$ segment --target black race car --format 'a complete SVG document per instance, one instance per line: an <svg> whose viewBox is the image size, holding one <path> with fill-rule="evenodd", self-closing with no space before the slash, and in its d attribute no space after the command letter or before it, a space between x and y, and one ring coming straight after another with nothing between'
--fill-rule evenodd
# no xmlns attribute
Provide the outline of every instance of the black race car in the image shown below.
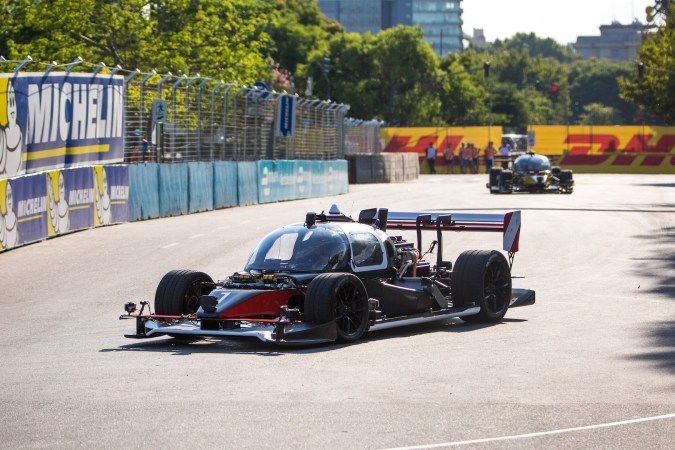
<svg viewBox="0 0 675 450"><path fill-rule="evenodd" d="M509 168L494 168L490 170L487 186L491 193L535 192L542 192L572 194L574 185L573 174L571 170L563 170L559 167L551 165L550 160L545 156L531 151L516 157L514 161L509 163ZM501 157L500 161L506 157Z"/></svg>
<svg viewBox="0 0 675 450"><path fill-rule="evenodd" d="M206 273L187 270L172 270L162 278L156 290L153 313L149 302L141 302L139 312L135 303L128 302L120 319L135 319L136 332L124 335L131 338L147 338L164 335L181 338L248 336L279 344L310 344L332 342L353 342L370 330L456 317L469 322L498 323L510 307L533 304L535 300L534 290L512 288L511 267L518 245L520 230L520 211L501 214L458 214L402 212L390 212L386 209L369 209L361 212L357 221L343 214L333 205L328 214L307 213L305 222L282 227L268 234L253 251L243 270L215 283ZM489 231L502 233L504 246L508 259L499 251L471 250L461 253L454 264L442 258L443 234L448 231ZM390 231L400 229L416 230L417 243L409 242ZM421 254L423 230L431 230L435 238L426 253ZM425 260L424 256L437 248L435 262Z"/></svg>

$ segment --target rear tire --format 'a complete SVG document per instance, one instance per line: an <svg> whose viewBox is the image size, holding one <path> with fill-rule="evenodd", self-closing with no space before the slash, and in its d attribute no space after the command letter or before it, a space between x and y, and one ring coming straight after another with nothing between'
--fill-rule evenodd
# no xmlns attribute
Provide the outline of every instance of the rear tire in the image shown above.
<svg viewBox="0 0 675 450"><path fill-rule="evenodd" d="M560 188L562 193L566 193L569 194L573 192L573 187L574 183L573 178L573 174L571 170L562 170L558 176Z"/></svg>
<svg viewBox="0 0 675 450"><path fill-rule="evenodd" d="M512 283L509 265L503 254L497 251L472 250L461 253L456 262L451 281L451 287L453 306L466 306L474 303L480 307L480 312L476 315L460 317L465 321L470 322L495 323L500 321L507 311L510 303L512 287Z"/></svg>
<svg viewBox="0 0 675 450"><path fill-rule="evenodd" d="M489 173L489 187L490 193L499 193L499 181L501 176L502 170L501 168L492 168Z"/></svg>
<svg viewBox="0 0 675 450"><path fill-rule="evenodd" d="M157 288L155 296L155 313L161 315L171 315L176 316L188 314L195 314L200 305L199 300L201 295L206 295L213 289L211 277L205 273L188 270L174 270L167 273L161 280Z"/></svg>
<svg viewBox="0 0 675 450"><path fill-rule="evenodd" d="M310 284L305 297L304 308L305 317L308 322L320 324L336 321L338 341L346 343L353 342L359 339L367 328L369 316L367 291L359 278L349 273L326 273L318 275Z"/></svg>

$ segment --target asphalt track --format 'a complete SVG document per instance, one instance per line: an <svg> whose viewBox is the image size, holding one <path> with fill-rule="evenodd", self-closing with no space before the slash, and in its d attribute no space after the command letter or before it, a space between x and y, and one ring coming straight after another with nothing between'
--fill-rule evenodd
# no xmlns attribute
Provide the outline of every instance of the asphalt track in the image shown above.
<svg viewBox="0 0 675 450"><path fill-rule="evenodd" d="M126 224L75 233L0 254L0 381L0 448L104 448L373 449L396 448L571 448L652 449L671 448L675 438L675 176L627 175L577 175L573 195L490 195L485 187L486 176L429 175L407 184L351 185L349 195L237 208L179 217ZM374 332L355 344L281 349L255 340L180 342L167 338L132 342L121 335L133 328L133 322L116 320L126 300L152 300L158 279L170 269L193 268L221 279L239 269L258 240L277 226L303 221L306 212L327 210L332 202L356 217L360 208L387 207L391 210L461 212L522 210L521 249L514 262L514 286L536 289L537 304L510 310L501 324L489 326L465 325L459 320ZM445 238L446 258L453 261L461 251L474 248L500 248L501 238L493 233L456 233Z"/></svg>

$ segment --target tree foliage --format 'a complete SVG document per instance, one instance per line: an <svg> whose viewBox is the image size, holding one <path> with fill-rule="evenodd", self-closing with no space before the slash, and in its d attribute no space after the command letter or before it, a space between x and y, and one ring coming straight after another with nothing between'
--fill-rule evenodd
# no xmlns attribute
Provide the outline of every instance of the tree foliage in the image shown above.
<svg viewBox="0 0 675 450"><path fill-rule="evenodd" d="M195 74L207 74L249 82L258 78L268 70L266 61L269 38L266 27L272 12L270 3L241 0L120 0L116 1L92 0L13 0L2 2L0 33L3 37L0 52L7 59L23 59L27 54L40 61L71 62L77 55L90 62L100 61L109 66L119 65L127 69L142 68L146 70L153 68L160 72Z"/></svg>
<svg viewBox="0 0 675 450"><path fill-rule="evenodd" d="M121 65L124 69L193 75L250 84L257 80L271 80L273 89L302 95L313 80L312 96L350 105L349 116L362 119L376 119L404 125L434 126L495 124L521 133L530 124L568 124L599 120L627 124L642 120L635 111L635 105L665 123L675 120L675 83L670 75L675 72L675 33L670 16L661 11L662 24L639 51L646 69L644 79L639 79L634 66L598 60L581 61L570 48L525 32L490 45L439 58L424 41L421 28L399 26L372 34L347 33L339 24L323 15L314 0L0 0L0 56L17 61L30 54L35 61L68 63L78 56L92 64ZM489 77L485 77L482 64L490 62ZM11 71L14 65L0 63L0 70Z"/></svg>
<svg viewBox="0 0 675 450"><path fill-rule="evenodd" d="M647 36L638 53L638 59L643 65L645 74L641 78L636 67L631 76L627 75L620 77L621 98L639 107L644 113L655 117L659 122L670 123L675 122L675 60L675 19L671 10L662 9L660 13L663 23L655 33Z"/></svg>

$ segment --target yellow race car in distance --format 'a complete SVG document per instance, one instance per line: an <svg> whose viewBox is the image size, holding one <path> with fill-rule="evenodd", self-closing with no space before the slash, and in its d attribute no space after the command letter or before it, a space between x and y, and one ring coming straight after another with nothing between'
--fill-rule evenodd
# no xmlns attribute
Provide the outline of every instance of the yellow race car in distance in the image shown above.
<svg viewBox="0 0 675 450"><path fill-rule="evenodd" d="M562 170L557 166L552 166L550 160L545 156L530 151L517 157L509 164L509 168L494 168L490 170L487 188L494 194L504 193L509 194L515 192L538 192L572 194L574 185L573 174L571 170Z"/></svg>

